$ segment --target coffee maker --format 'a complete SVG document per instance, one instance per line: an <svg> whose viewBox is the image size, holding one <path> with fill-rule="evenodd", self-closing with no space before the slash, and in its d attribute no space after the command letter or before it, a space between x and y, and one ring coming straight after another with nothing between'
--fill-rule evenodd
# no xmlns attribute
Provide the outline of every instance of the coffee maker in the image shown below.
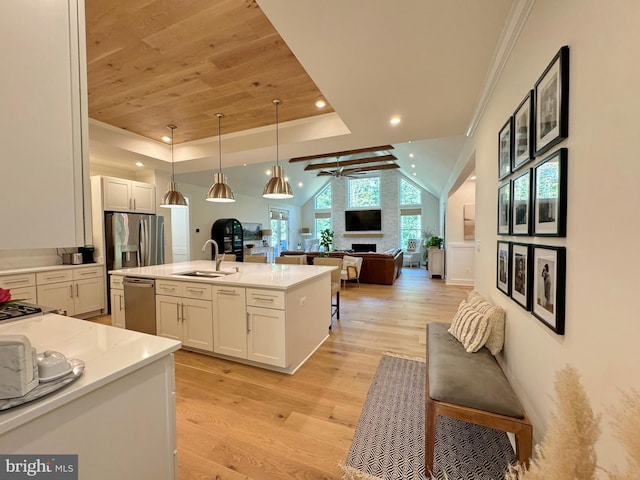
<svg viewBox="0 0 640 480"><path fill-rule="evenodd" d="M95 263L93 256L94 254L95 248L91 245L86 245L83 247L78 247L78 251L82 256L82 263L85 264L91 263Z"/></svg>

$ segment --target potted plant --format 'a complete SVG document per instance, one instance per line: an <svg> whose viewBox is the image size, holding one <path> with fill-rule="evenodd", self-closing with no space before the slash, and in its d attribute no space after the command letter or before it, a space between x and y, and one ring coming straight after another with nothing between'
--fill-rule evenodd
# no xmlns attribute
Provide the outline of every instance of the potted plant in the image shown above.
<svg viewBox="0 0 640 480"><path fill-rule="evenodd" d="M445 241L441 237L434 235L432 235L428 240L426 243L427 248L438 248L438 249L442 248L443 241Z"/></svg>
<svg viewBox="0 0 640 480"><path fill-rule="evenodd" d="M320 240L319 245L322 249L324 251L322 256L327 256L333 241L334 232L330 228L326 228L320 232Z"/></svg>

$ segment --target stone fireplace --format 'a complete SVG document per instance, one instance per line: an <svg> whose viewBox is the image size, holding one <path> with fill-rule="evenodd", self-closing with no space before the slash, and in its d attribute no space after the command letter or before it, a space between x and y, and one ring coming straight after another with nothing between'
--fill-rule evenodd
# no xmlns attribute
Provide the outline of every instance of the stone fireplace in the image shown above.
<svg viewBox="0 0 640 480"><path fill-rule="evenodd" d="M355 252L359 252L363 253L368 252L376 252L376 244L362 243L354 243L351 245L351 249Z"/></svg>

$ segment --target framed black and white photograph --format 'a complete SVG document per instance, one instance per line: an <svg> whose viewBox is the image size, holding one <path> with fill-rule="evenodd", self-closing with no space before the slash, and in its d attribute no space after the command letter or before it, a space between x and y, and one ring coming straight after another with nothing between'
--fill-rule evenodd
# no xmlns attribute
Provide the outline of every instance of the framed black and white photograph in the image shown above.
<svg viewBox="0 0 640 480"><path fill-rule="evenodd" d="M499 145L498 154L498 178L503 179L511 173L511 167L513 152L513 117L510 117L499 133L498 140Z"/></svg>
<svg viewBox="0 0 640 480"><path fill-rule="evenodd" d="M533 144L534 140L533 131L534 133L533 124L534 120L533 111L533 91L530 91L516 110L513 116L514 122L514 147L512 169L514 172L528 162L533 158Z"/></svg>
<svg viewBox="0 0 640 480"><path fill-rule="evenodd" d="M497 268L496 275L497 273L496 285L498 289L508 296L510 295L511 282L510 281L510 252L511 246L510 242L498 241L497 244Z"/></svg>
<svg viewBox="0 0 640 480"><path fill-rule="evenodd" d="M510 202L511 182L507 181L498 188L498 217L497 221L498 227L496 232L500 235L510 235L511 219L511 206Z"/></svg>
<svg viewBox="0 0 640 480"><path fill-rule="evenodd" d="M557 334L563 335L565 327L565 294L566 272L566 252L564 247L556 247L533 245L533 299L532 312L536 317Z"/></svg>
<svg viewBox="0 0 640 480"><path fill-rule="evenodd" d="M545 152L568 136L569 100L569 46L563 46L553 59L536 83L534 88L535 108L535 155L538 156Z"/></svg>
<svg viewBox="0 0 640 480"><path fill-rule="evenodd" d="M567 188L567 162L568 152L566 148L561 148L545 158L534 167L533 229L533 234L537 236L551 236L562 237L566 236Z"/></svg>
<svg viewBox="0 0 640 480"><path fill-rule="evenodd" d="M511 197L512 211L511 215L512 221L512 226L511 231L512 235L531 235L532 228L531 215L532 192L531 169L527 170L512 180L512 192Z"/></svg>
<svg viewBox="0 0 640 480"><path fill-rule="evenodd" d="M531 310L532 299L531 271L532 257L531 253L532 249L532 245L513 242L511 245L510 263L511 267L511 286L510 290L512 299L526 310Z"/></svg>

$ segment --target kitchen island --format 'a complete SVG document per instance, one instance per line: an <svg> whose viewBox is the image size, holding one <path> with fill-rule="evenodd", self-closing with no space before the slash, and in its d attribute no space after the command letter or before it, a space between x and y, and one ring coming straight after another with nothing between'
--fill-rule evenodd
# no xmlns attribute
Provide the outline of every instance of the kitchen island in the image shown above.
<svg viewBox="0 0 640 480"><path fill-rule="evenodd" d="M54 314L49 314L0 324L0 335L25 335L38 352L49 350L59 351L69 358L82 360L85 364L84 373L76 381L40 399L0 412L0 452L5 454L78 455L79 477L96 480L121 478L177 479L175 420L175 397L173 352L180 348L180 342Z"/></svg>
<svg viewBox="0 0 640 480"><path fill-rule="evenodd" d="M155 308L156 334L181 341L184 348L235 361L292 375L328 337L328 329L331 323L331 272L336 266L283 265L231 262L223 262L218 273L214 261L192 261L187 262L110 271L112 287L121 285L125 277L155 279Z"/></svg>

